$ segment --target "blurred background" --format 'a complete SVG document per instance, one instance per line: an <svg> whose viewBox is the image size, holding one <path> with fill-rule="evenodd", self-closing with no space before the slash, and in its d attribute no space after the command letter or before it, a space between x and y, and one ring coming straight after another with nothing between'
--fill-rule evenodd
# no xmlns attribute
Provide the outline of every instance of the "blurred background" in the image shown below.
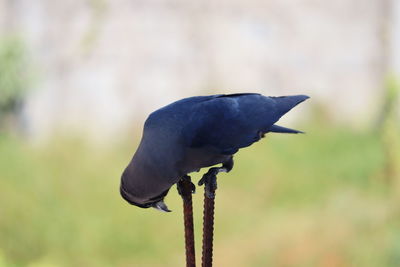
<svg viewBox="0 0 400 267"><path fill-rule="evenodd" d="M269 135L262 142L238 152L233 172L219 175L219 188L217 192L214 258L215 266L400 266L400 133L399 129L400 55L400 2L396 0L265 0L194 1L172 0L88 0L52 1L0 0L0 266L185 266L181 199L173 187L166 200L173 212L168 214L129 206L119 195L119 178L140 141L143 122L151 111L183 97L221 93L258 92L267 95L308 94L312 98L288 114L279 124L307 131L306 135ZM202 188L198 188L198 194L194 195L194 206L198 262L201 254ZM191 177L197 182L201 173Z"/></svg>

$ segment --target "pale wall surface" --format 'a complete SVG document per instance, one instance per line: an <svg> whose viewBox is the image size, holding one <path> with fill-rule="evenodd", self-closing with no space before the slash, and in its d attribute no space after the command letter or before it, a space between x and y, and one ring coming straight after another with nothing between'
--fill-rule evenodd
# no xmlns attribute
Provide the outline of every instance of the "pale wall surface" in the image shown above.
<svg viewBox="0 0 400 267"><path fill-rule="evenodd" d="M201 94L250 91L271 95L306 93L327 106L336 119L355 124L369 120L376 110L377 98L381 96L384 66L387 62L382 51L382 21L385 15L383 1L377 0L302 0L200 1L122 0L106 1L0 0L0 21L3 34L16 32L22 36L27 45L39 78L27 100L24 113L32 136L44 136L55 131L74 130L91 133L97 136L107 136L141 123L145 115L160 106L182 97Z"/></svg>

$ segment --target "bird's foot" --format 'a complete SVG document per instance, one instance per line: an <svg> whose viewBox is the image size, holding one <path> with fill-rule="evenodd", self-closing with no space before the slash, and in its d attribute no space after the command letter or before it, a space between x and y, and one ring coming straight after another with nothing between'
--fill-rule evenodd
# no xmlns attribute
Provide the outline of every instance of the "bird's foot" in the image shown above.
<svg viewBox="0 0 400 267"><path fill-rule="evenodd" d="M220 172L226 172L226 169L222 167L223 168L216 167L212 167L214 168L210 168L207 173L206 172L200 180L199 179L198 185L200 186L204 184L205 186L205 193L208 198L214 198L215 196L215 191L217 188L217 177L216 175Z"/></svg>
<svg viewBox="0 0 400 267"><path fill-rule="evenodd" d="M217 174L220 172L230 172L232 169L234 164L232 155L227 161L223 163L222 167L214 167L209 169L207 173L205 173L198 183L199 186L205 184L205 192L207 197L210 198L214 198L215 196L215 191L217 188Z"/></svg>
<svg viewBox="0 0 400 267"><path fill-rule="evenodd" d="M189 186L190 190L190 191L193 195L196 191L196 187L195 184L191 182L191 177L187 175L185 175L178 181L177 186L178 193L182 196L184 194L185 190L185 186Z"/></svg>

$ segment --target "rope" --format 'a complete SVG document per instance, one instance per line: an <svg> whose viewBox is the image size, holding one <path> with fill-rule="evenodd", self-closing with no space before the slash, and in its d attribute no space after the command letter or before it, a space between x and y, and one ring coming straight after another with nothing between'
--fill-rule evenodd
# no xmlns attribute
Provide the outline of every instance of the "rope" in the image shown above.
<svg viewBox="0 0 400 267"><path fill-rule="evenodd" d="M186 267L196 267L195 255L194 232L193 214L192 201L192 190L193 186L191 180L189 176L187 176L179 181L181 190L180 194L181 194L183 201L184 220L185 234L185 239L186 261Z"/></svg>
<svg viewBox="0 0 400 267"><path fill-rule="evenodd" d="M204 199L204 203L203 224L203 230L202 263L202 267L212 267L213 245L214 220L215 195L215 190L210 190L214 197L208 197L205 189Z"/></svg>

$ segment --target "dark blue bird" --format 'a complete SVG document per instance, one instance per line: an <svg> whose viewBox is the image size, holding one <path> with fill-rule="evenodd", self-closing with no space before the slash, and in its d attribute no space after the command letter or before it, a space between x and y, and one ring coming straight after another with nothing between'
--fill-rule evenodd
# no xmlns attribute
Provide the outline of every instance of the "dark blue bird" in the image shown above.
<svg viewBox="0 0 400 267"><path fill-rule="evenodd" d="M274 125L284 114L309 97L304 95L269 97L253 93L244 93L242 94L200 96L187 98L177 101L151 113L145 122L142 139L137 150L122 176L120 190L122 197L131 204L144 208L152 207L165 211L169 211L163 200L171 186L191 172L197 171L202 168L222 163L222 167L216 168L218 172L222 171L229 172L233 166L232 156L241 148L249 146L258 141L268 132L287 133L302 133L299 131ZM208 186L216 186L215 181L208 181L203 178L200 183L204 183Z"/></svg>

